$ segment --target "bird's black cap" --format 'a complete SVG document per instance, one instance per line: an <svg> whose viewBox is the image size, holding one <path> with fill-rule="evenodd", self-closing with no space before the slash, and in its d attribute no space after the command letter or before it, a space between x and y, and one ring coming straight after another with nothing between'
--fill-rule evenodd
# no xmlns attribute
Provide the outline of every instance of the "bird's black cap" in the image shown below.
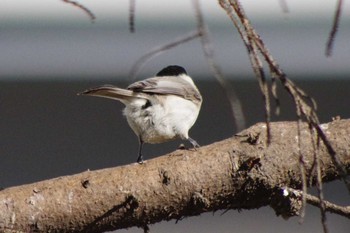
<svg viewBox="0 0 350 233"><path fill-rule="evenodd" d="M169 66L163 69L156 74L156 76L160 77L165 76L178 76L182 74L188 75L185 69L183 67L175 65L171 65L173 66Z"/></svg>

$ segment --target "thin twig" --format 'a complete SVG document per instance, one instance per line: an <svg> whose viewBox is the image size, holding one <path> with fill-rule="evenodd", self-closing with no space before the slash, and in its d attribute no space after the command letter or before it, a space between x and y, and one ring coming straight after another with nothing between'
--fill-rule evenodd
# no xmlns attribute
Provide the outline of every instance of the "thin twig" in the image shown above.
<svg viewBox="0 0 350 233"><path fill-rule="evenodd" d="M259 52L255 42L254 33L253 29L249 23L247 19L243 10L238 1L219 1L220 5L225 9L228 14L238 30L247 49L250 61L254 72L257 78L262 95L265 108L265 114L267 137L267 144L270 144L271 138L270 127L270 123L271 113L269 91L265 76L266 76L263 68L262 63L259 57ZM277 94L273 96L277 99Z"/></svg>
<svg viewBox="0 0 350 233"><path fill-rule="evenodd" d="M136 4L136 0L129 0L129 29L131 33L134 33L135 31L135 14Z"/></svg>
<svg viewBox="0 0 350 233"><path fill-rule="evenodd" d="M275 115L277 115L277 117L280 113L280 103L279 98L277 92L277 86L276 79L277 79L275 74L273 72L271 75L271 90L272 96L275 102Z"/></svg>
<svg viewBox="0 0 350 233"><path fill-rule="evenodd" d="M328 212L336 214L350 219L350 206L340 206L325 200L324 199L325 210ZM308 203L314 206L319 207L320 207L321 201L318 197L311 195L306 193L305 195L307 202ZM297 196L301 196L302 195L302 191L291 188L286 188L288 191L293 193Z"/></svg>
<svg viewBox="0 0 350 233"><path fill-rule="evenodd" d="M193 0L194 10L195 8L198 29L201 33L200 32L201 37L200 37L203 50L208 63L216 79L220 85L224 90L227 97L230 103L231 107L232 114L235 121L237 131L242 131L245 127L245 118L243 112L241 103L235 91L230 82L227 81L224 77L220 67L215 61L214 56L214 51L211 45L211 42L208 33L208 29L205 24L204 21L201 10L200 5L198 0Z"/></svg>
<svg viewBox="0 0 350 233"><path fill-rule="evenodd" d="M300 212L300 218L299 223L303 223L304 221L306 210L306 197L307 196L303 195L307 193L307 186L306 167L304 155L301 150L301 126L302 122L300 118L297 122L297 134L298 148L299 160L299 164L302 181L302 193L301 197L302 201L302 206ZM300 113L297 108L297 114L300 115Z"/></svg>
<svg viewBox="0 0 350 233"><path fill-rule="evenodd" d="M143 226L143 232L146 233L150 233L150 229L148 225L144 225L146 226Z"/></svg>
<svg viewBox="0 0 350 233"><path fill-rule="evenodd" d="M320 138L316 133L316 138L314 134L315 134L314 130L310 124L309 127L311 132L310 137L311 135L311 141L313 148L315 165L316 169L316 185L318 193L318 197L320 201L319 210L320 208L321 216L321 221L323 228L324 233L328 233L327 219L326 216L326 209L324 201L324 197L322 179L321 168L320 159L319 155L318 150L320 147Z"/></svg>
<svg viewBox="0 0 350 233"><path fill-rule="evenodd" d="M343 0L338 0L338 2L336 10L333 21L333 25L330 33L328 39L326 47L326 56L329 57L332 55L333 48L334 42L335 37L338 30L341 13L342 8Z"/></svg>
<svg viewBox="0 0 350 233"><path fill-rule="evenodd" d="M92 11L83 5L76 1L70 0L61 0L64 2L72 5L76 7L77 7L85 12L89 17L92 23L95 21L96 17Z"/></svg>
<svg viewBox="0 0 350 233"><path fill-rule="evenodd" d="M189 33L185 35L175 39L175 40L171 42L157 47L145 54L136 61L132 67L130 72L129 75L129 79L134 80L141 69L148 61L164 52L177 46L190 41L200 36L200 32L197 30Z"/></svg>

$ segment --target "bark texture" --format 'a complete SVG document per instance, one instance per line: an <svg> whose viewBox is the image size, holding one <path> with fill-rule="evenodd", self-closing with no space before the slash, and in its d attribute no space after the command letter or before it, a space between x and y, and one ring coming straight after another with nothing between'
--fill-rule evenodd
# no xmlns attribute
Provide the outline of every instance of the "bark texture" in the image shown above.
<svg viewBox="0 0 350 233"><path fill-rule="evenodd" d="M146 228L148 224L171 219L178 219L220 209L250 209L270 205L279 214L290 216L297 214L298 207L283 191L283 186L297 189L301 187L300 166L299 162L300 152L304 155L308 178L313 179L314 152L307 124L301 124L301 151L298 147L297 122L271 122L271 144L266 146L266 124L259 123L231 138L195 150L178 150L167 155L146 161L143 165L135 164L95 171L87 171L76 175L60 177L55 179L5 189L0 192L0 232L99 232L137 226ZM350 120L338 120L322 125L322 129L328 137L337 154L338 158L348 171L350 170ZM323 144L316 152L320 156L323 181L330 181L339 178L337 171ZM298 202L300 198L293 201Z"/></svg>

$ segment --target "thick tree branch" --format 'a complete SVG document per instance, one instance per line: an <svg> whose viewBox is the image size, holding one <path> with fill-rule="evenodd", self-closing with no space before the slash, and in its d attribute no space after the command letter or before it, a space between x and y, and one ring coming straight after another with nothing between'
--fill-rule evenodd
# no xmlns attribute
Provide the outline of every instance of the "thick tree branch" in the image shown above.
<svg viewBox="0 0 350 233"><path fill-rule="evenodd" d="M165 220L178 219L220 209L250 209L270 205L277 213L287 217L299 214L301 203L300 194L296 198L284 193L285 187L299 189L303 186L299 167L298 130L297 122L271 123L271 144L266 146L266 124L260 123L229 139L202 147L196 151L188 150L178 150L167 155L150 160L141 165L135 164L95 171L87 171L77 175L61 177L54 179L26 185L4 189L0 193L0 231L47 232L99 232L137 226L147 230L147 225ZM339 157L339 162L350 172L350 120L338 120L320 126ZM314 164L314 150L307 124L300 124L301 152L304 156L306 173L313 186L316 181L316 172L310 172ZM339 179L338 171L329 155L326 147L320 142L319 154L321 175L323 182ZM330 210L326 202L326 212Z"/></svg>

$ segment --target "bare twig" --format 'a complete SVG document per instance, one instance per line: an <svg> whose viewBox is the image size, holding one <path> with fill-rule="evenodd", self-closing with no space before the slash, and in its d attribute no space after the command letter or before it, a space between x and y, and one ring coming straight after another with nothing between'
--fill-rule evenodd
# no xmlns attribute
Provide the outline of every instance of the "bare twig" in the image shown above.
<svg viewBox="0 0 350 233"><path fill-rule="evenodd" d="M302 193L301 197L302 201L302 205L300 211L300 218L299 223L303 223L306 211L306 197L307 196L303 195L307 193L307 184L306 167L304 155L301 150L301 141L302 143L301 136L301 128L302 122L300 118L297 123L297 139L298 145L299 163L300 171L302 183ZM311 176L311 172L309 175ZM298 115L300 114L299 112Z"/></svg>
<svg viewBox="0 0 350 233"><path fill-rule="evenodd" d="M238 1L229 1L231 2L223 1L219 1L220 5L224 8L236 27L239 32L244 43L247 49L250 61L255 74L259 83L260 88L265 106L265 117L267 126L266 128L268 137L267 138L267 143L269 144L271 139L270 134L270 129L269 125L270 119L270 106L268 86L266 82L265 73L262 66L262 63L258 55L257 47L253 40L252 28L249 24L245 22L246 18L242 9ZM277 99L277 95L273 95L276 97Z"/></svg>
<svg viewBox="0 0 350 233"><path fill-rule="evenodd" d="M85 12L89 17L92 23L93 23L96 18L93 12L88 8L76 1L70 0L61 0L64 2L72 5L76 7L77 7Z"/></svg>
<svg viewBox="0 0 350 233"><path fill-rule="evenodd" d="M136 0L129 0L129 29L131 33L134 33L135 31L135 14L136 4Z"/></svg>
<svg viewBox="0 0 350 233"><path fill-rule="evenodd" d="M171 42L157 47L153 49L138 59L134 64L131 69L129 76L131 80L134 80L141 69L148 61L157 56L170 49L182 44L190 41L200 36L200 32L197 30L189 33L183 36L178 38Z"/></svg>
<svg viewBox="0 0 350 233"><path fill-rule="evenodd" d="M277 92L277 86L276 79L277 79L274 73L272 73L271 78L271 90L272 96L275 102L275 114L278 116L280 113L280 103Z"/></svg>
<svg viewBox="0 0 350 233"><path fill-rule="evenodd" d="M143 228L144 233L150 233L150 229L148 225L145 225Z"/></svg>
<svg viewBox="0 0 350 233"><path fill-rule="evenodd" d="M350 206L340 206L325 200L323 200L324 205L327 212L333 213L350 219ZM293 193L297 196L300 196L305 195L307 202L308 203L314 206L319 207L320 207L321 203L321 200L317 197L306 193L304 194L303 195L302 191L291 188L286 188L288 191Z"/></svg>
<svg viewBox="0 0 350 233"><path fill-rule="evenodd" d="M332 55L333 48L334 42L335 37L338 30L341 13L342 8L343 0L338 0L338 2L336 10L333 21L333 25L330 33L328 39L326 47L326 56L329 57Z"/></svg>
<svg viewBox="0 0 350 233"><path fill-rule="evenodd" d="M231 106L231 109L236 126L236 130L239 131L243 130L245 127L245 118L243 112L241 103L234 90L231 84L224 77L220 67L215 61L214 56L214 51L211 46L211 42L208 33L208 29L205 24L204 21L198 0L193 0L194 10L195 8L198 29L200 32L201 37L201 41L204 53L210 68L219 84L223 88Z"/></svg>
<svg viewBox="0 0 350 233"><path fill-rule="evenodd" d="M320 147L319 142L320 144L320 140L317 134L315 135L314 129L311 126L310 132L311 140L313 148L315 165L316 169L316 185L318 192L318 197L320 201L319 210L320 208L321 216L321 221L323 228L324 233L328 233L328 228L326 220L327 220L326 215L326 209L323 191L322 177L321 170L320 157L318 151Z"/></svg>

